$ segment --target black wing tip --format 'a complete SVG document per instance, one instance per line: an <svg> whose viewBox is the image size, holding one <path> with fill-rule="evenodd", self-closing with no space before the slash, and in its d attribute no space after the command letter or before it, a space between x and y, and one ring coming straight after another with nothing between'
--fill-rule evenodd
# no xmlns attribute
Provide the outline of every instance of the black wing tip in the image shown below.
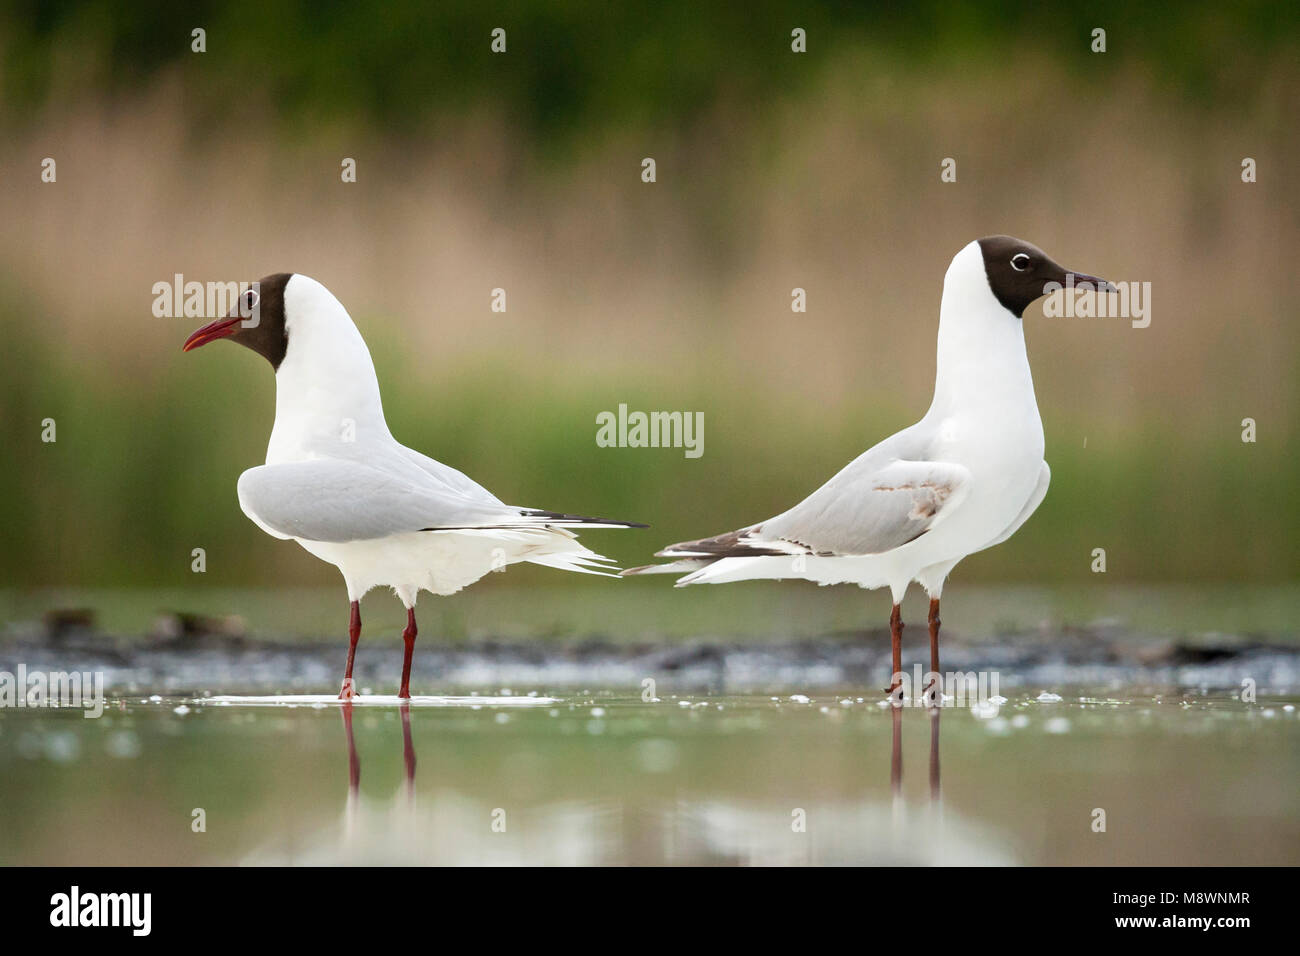
<svg viewBox="0 0 1300 956"><path fill-rule="evenodd" d="M710 537L670 545L655 554L656 557L679 558L707 558L716 559L731 557L786 556L788 551L742 543L741 538L749 532L758 530L757 526Z"/></svg>
<svg viewBox="0 0 1300 956"><path fill-rule="evenodd" d="M650 528L648 524L587 516L538 510L522 510L520 514L527 517L550 519L558 521L576 522L581 523L610 525L629 528Z"/></svg>

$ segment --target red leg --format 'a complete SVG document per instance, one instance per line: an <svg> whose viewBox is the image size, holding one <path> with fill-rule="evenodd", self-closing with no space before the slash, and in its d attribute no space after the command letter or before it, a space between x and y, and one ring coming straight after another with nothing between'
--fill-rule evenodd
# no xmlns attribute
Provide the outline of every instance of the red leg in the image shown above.
<svg viewBox="0 0 1300 956"><path fill-rule="evenodd" d="M351 601L350 608L349 639L350 641L344 678L341 690L338 696L340 700L352 700L356 695L353 682L353 667L356 650L361 630L361 622L359 608L359 601Z"/></svg>
<svg viewBox="0 0 1300 956"><path fill-rule="evenodd" d="M900 605L894 604L891 611L890 624L892 651L892 663L891 682L887 692L893 694L898 691L901 695L901 646L903 623L901 619Z"/></svg>
<svg viewBox="0 0 1300 956"><path fill-rule="evenodd" d="M927 690L930 694L934 705L940 704L941 687L935 685L940 679L939 642L940 618L939 614L940 602L938 598L932 598L930 602L928 620L930 640L930 670L935 675L935 679Z"/></svg>
<svg viewBox="0 0 1300 956"><path fill-rule="evenodd" d="M937 597L930 600L928 622L930 631L931 647L931 669L937 676L940 667L938 638L941 622L939 614L940 610L940 601Z"/></svg>
<svg viewBox="0 0 1300 956"><path fill-rule="evenodd" d="M408 607L408 622L402 636L405 644L405 650L402 677L398 697L405 699L410 699L409 681L413 652L417 631L414 609Z"/></svg>

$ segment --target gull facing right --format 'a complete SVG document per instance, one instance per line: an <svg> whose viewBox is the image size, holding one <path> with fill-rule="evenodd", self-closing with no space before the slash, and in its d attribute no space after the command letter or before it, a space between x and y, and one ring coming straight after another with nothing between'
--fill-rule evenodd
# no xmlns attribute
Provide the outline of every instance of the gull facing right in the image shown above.
<svg viewBox="0 0 1300 956"><path fill-rule="evenodd" d="M795 507L773 518L717 536L670 545L656 555L678 559L670 563L630 569L623 574L688 572L676 586L758 579L808 579L823 585L851 583L870 589L888 586L891 592L892 695L902 694L900 605L910 582L917 581L931 598L928 617L931 657L928 695L937 694L940 595L947 577L962 558L1003 542L1019 529L1045 498L1051 471L1043 458L1045 442L1026 351L1022 319L1026 307L1049 291L1051 283L1110 291L1112 285L1091 275L1069 272L1034 245L1005 235L973 240L954 257L945 276L940 310L935 389L931 407L920 421L871 447Z"/></svg>

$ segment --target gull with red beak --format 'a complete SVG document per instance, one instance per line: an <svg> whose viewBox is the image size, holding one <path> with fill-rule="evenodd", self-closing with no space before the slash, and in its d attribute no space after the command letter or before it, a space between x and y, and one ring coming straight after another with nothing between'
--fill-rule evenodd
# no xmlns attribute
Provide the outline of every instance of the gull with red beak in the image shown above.
<svg viewBox="0 0 1300 956"><path fill-rule="evenodd" d="M992 236L969 243L953 258L945 277L940 310L934 398L924 418L867 450L794 508L774 517L722 535L672 545L657 554L673 562L628 570L624 574L683 573L676 586L758 579L802 578L824 584L853 583L865 588L889 587L893 600L890 622L893 667L890 692L902 697L901 603L910 582L916 581L929 593L930 672L926 697L936 702L940 597L947 576L962 558L1005 541L1031 516L1046 495L1051 471L1043 459L1045 442L1027 357L1022 319L1026 307L1056 287L1089 284L1099 292L1114 288L1096 277L1069 272L1032 244L1007 236Z"/></svg>
<svg viewBox="0 0 1300 956"><path fill-rule="evenodd" d="M361 628L359 600L375 586L391 586L408 610L400 698L410 698L409 679L417 630L414 609L420 590L446 596L505 566L525 561L563 570L599 574L617 570L609 560L579 544L573 529L639 527L644 525L507 505L464 474L400 444L390 432L383 413L378 382L369 350L346 310L322 284L304 275L281 273L265 277L242 295L230 314L195 331L183 345L184 352L223 338L236 342L267 358L276 374L276 413L265 464L245 471L238 480L238 498L242 511L270 536L297 541L306 551L338 567L344 576L350 604L349 648L340 699L354 698L353 665Z"/></svg>

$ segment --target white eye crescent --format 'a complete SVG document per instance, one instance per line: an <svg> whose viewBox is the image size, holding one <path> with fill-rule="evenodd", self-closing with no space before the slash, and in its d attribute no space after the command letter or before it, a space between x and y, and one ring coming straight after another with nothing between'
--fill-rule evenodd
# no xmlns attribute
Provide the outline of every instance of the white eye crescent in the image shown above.
<svg viewBox="0 0 1300 956"><path fill-rule="evenodd" d="M1014 270L1020 272L1027 271L1030 267L1030 256L1025 253L1018 253L1011 258L1010 263Z"/></svg>

